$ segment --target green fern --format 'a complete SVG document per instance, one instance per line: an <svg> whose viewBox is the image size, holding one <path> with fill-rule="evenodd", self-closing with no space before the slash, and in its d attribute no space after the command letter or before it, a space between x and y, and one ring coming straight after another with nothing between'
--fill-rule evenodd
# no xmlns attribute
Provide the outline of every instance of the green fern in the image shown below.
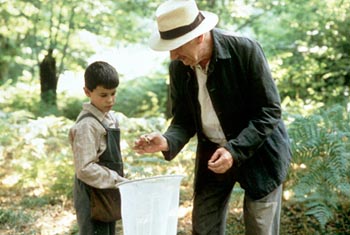
<svg viewBox="0 0 350 235"><path fill-rule="evenodd" d="M350 191L350 147L349 143L350 133L350 120L349 115L346 109L339 104L327 110L322 110L312 116L304 117L296 117L294 122L289 126L289 132L292 142L292 148L293 156L292 169L289 176L290 185L294 192L295 198L298 202L305 204L307 209L306 215L314 216L320 224L321 229L324 229L326 225L335 215L338 207L348 196Z"/></svg>

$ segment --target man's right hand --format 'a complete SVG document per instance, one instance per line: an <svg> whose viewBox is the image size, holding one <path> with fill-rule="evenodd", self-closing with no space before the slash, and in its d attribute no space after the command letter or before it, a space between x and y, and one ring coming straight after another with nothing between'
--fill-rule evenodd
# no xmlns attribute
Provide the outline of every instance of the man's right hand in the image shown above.
<svg viewBox="0 0 350 235"><path fill-rule="evenodd" d="M137 153L141 154L148 153L152 153L160 151L168 151L169 147L166 139L163 135L157 132L153 132L155 133L146 134L139 137L135 142L133 148Z"/></svg>

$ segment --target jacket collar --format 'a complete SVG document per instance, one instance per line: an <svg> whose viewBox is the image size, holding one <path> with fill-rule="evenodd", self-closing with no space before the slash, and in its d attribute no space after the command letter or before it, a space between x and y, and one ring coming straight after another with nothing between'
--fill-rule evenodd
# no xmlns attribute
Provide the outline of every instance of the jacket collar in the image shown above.
<svg viewBox="0 0 350 235"><path fill-rule="evenodd" d="M224 37L225 34L228 34L223 31L223 30L216 28L214 28L211 32L213 40L213 51L212 56L208 69L208 75L212 73L214 69L216 63L218 59L230 59L231 57L231 55L228 49L227 42L225 42Z"/></svg>
<svg viewBox="0 0 350 235"><path fill-rule="evenodd" d="M229 35L230 34L218 28L214 28L212 31L213 43L214 43L213 50L213 58L211 58L215 61L218 59L227 59L231 58L231 54L230 53L228 49L227 51L227 43L224 39L225 35Z"/></svg>

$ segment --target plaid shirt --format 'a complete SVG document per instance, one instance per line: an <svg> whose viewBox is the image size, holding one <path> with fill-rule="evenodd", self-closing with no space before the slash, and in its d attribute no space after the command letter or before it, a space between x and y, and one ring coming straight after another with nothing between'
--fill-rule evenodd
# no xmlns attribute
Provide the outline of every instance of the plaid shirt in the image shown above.
<svg viewBox="0 0 350 235"><path fill-rule="evenodd" d="M87 184L96 188L114 188L117 182L119 182L121 178L116 172L98 164L99 158L106 149L106 131L104 128L98 121L91 117L86 117L74 125L69 132L69 140L73 151L75 171L77 178ZM83 109L80 113L77 120L83 115L87 113L91 113L104 124L109 127L114 128L118 127L118 122L111 112L105 114L99 111L96 107L89 103L83 103Z"/></svg>

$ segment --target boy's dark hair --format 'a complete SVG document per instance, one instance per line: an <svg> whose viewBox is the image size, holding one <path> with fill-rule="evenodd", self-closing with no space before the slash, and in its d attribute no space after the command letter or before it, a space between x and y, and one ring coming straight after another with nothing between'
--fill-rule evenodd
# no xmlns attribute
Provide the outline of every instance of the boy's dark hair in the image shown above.
<svg viewBox="0 0 350 235"><path fill-rule="evenodd" d="M85 71L84 75L85 83L85 87L92 91L98 86L101 86L106 89L112 89L118 87L119 83L119 77L118 73L114 67L107 63L102 61L96 61L88 66Z"/></svg>

